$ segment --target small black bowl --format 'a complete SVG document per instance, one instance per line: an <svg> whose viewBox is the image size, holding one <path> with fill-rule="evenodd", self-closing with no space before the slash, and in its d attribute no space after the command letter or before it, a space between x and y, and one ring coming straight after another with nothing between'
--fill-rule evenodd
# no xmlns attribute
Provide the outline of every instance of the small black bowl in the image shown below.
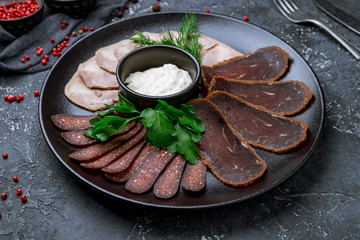
<svg viewBox="0 0 360 240"><path fill-rule="evenodd" d="M66 14L74 18L80 18L87 14L93 7L95 5L96 1L97 0L45 0L46 5L51 9L57 12L61 12Z"/></svg>
<svg viewBox="0 0 360 240"><path fill-rule="evenodd" d="M19 36L25 33L31 29L41 21L44 11L44 1L42 0L37 0L37 2L39 6L38 10L31 14L24 17L17 18L13 19L0 19L0 23L5 30L15 36ZM0 4L8 4L13 2L13 0L0 0Z"/></svg>
<svg viewBox="0 0 360 240"><path fill-rule="evenodd" d="M157 105L158 99L166 101L167 103L176 107L188 101L193 98L198 97L199 91L200 71L200 67L199 63L193 55L182 49L176 47L165 45L152 45L138 48L130 52L121 59L117 67L116 73L117 79L120 85L120 92L128 99L136 105L139 109L143 109L147 107L153 107ZM144 71L148 69L162 66L168 63L175 64L178 68L188 71L192 79L192 83L188 87L181 91L170 95L162 96L155 96L145 95L134 91L128 88L125 83L126 78L132 73L139 71Z"/></svg>

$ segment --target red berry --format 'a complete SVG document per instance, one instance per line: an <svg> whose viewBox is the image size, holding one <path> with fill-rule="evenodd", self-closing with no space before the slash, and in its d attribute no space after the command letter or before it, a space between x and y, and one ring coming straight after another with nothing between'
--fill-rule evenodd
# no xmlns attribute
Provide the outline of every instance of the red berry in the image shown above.
<svg viewBox="0 0 360 240"><path fill-rule="evenodd" d="M244 16L244 20L247 21L249 20L249 17L248 16Z"/></svg>
<svg viewBox="0 0 360 240"><path fill-rule="evenodd" d="M13 180L14 182L18 182L18 177L17 176L13 176Z"/></svg>
<svg viewBox="0 0 360 240"><path fill-rule="evenodd" d="M2 155L4 159L7 159L8 158L8 154L7 153L3 153L3 155Z"/></svg>
<svg viewBox="0 0 360 240"><path fill-rule="evenodd" d="M23 94L20 93L18 97L22 100L24 99L24 98Z"/></svg>
<svg viewBox="0 0 360 240"><path fill-rule="evenodd" d="M40 94L38 90L35 90L34 93L35 96L39 96L39 94Z"/></svg>
<svg viewBox="0 0 360 240"><path fill-rule="evenodd" d="M95 30L94 27L90 27L90 31L94 31Z"/></svg>
<svg viewBox="0 0 360 240"><path fill-rule="evenodd" d="M50 42L53 43L55 42L55 40L52 36L52 38L50 38Z"/></svg>
<svg viewBox="0 0 360 240"><path fill-rule="evenodd" d="M61 30L62 28L63 30L67 28L68 27L64 24L61 24L60 28L61 26Z"/></svg>
<svg viewBox="0 0 360 240"><path fill-rule="evenodd" d="M47 62L46 59L42 59L41 62L44 66Z"/></svg>
<svg viewBox="0 0 360 240"><path fill-rule="evenodd" d="M6 199L7 195L7 192L3 192L1 195L1 197L3 200Z"/></svg>
<svg viewBox="0 0 360 240"><path fill-rule="evenodd" d="M16 189L16 193L18 196L22 194L22 190L19 188L20 189Z"/></svg>
<svg viewBox="0 0 360 240"><path fill-rule="evenodd" d="M25 63L25 59L23 57L21 60L22 63Z"/></svg>
<svg viewBox="0 0 360 240"><path fill-rule="evenodd" d="M25 57L25 58L27 61L31 59L30 58L27 54Z"/></svg>
<svg viewBox="0 0 360 240"><path fill-rule="evenodd" d="M206 9L205 12L208 13L211 11L208 9Z"/></svg>
<svg viewBox="0 0 360 240"><path fill-rule="evenodd" d="M27 200L27 196L26 195L22 195L20 198L22 202L26 202Z"/></svg>
<svg viewBox="0 0 360 240"><path fill-rule="evenodd" d="M67 42L69 40L69 36L65 36L64 40L65 39Z"/></svg>

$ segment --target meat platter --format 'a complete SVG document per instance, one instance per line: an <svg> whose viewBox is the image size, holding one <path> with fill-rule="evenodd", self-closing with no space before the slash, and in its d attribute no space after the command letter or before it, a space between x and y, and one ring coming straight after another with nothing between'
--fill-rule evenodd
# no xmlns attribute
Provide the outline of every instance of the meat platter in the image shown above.
<svg viewBox="0 0 360 240"><path fill-rule="evenodd" d="M60 113L79 115L88 115L92 113L82 109L71 103L63 94L63 90L67 82L76 71L78 65L93 56L98 48L117 42L133 34L133 30L156 32L161 32L163 28L168 29L176 29L186 13L161 13L159 14L151 14L126 20L109 25L97 31L78 42L62 56L49 73L43 87L39 107L40 121L44 136L55 155L65 167L71 171L78 179L87 185L105 194L119 199L150 206L178 208L199 208L210 207L228 204L244 200L262 193L276 186L294 173L309 157L316 145L322 129L324 118L324 103L321 88L315 75L305 61L297 52L284 42L267 31L248 23L233 18L210 14L197 13L197 20L203 23L202 32L203 33L224 43L243 53L254 51L260 48L273 45L280 47L290 54L290 67L286 74L280 81L295 80L305 83L311 90L313 97L307 109L294 117L308 123L308 136L304 144L294 151L278 154L256 149L257 154L266 161L268 167L267 171L262 179L245 188L235 188L221 184L211 173L207 174L205 190L197 194L192 194L181 190L174 198L163 200L155 197L151 192L140 195L133 194L125 190L124 185L111 182L100 173L84 169L68 157L74 150L61 139L61 132L51 123L51 116ZM226 24L227 28L223 28Z"/></svg>

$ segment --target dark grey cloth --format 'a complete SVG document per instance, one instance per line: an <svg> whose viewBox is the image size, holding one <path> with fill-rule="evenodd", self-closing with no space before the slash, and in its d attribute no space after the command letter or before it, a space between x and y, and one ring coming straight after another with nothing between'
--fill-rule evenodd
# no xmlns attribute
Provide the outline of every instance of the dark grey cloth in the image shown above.
<svg viewBox="0 0 360 240"><path fill-rule="evenodd" d="M52 49L64 40L65 36L69 36L70 38L69 42L70 46L83 37L91 33L90 30L82 34L78 34L76 37L72 37L72 32L80 30L81 26L93 27L96 29L108 23L115 15L115 9L122 9L128 0L97 0L93 10L84 17L80 19L74 19L63 13L55 13L45 6L45 12L41 22L31 30L23 35L17 38L8 33L0 26L0 72L4 73L17 72L28 73L41 71L50 68L52 65L59 57L52 54ZM68 20L68 27L63 31L60 27L63 20ZM43 47L43 52L40 57L36 55L36 50L37 46ZM41 64L41 60L43 59L45 54L49 55L49 59L46 65ZM26 63L22 63L21 60L26 55L30 55L30 61L26 61ZM54 43L49 42L51 37L55 39ZM64 48L61 52L65 52L68 48ZM28 65L31 61L32 66Z"/></svg>

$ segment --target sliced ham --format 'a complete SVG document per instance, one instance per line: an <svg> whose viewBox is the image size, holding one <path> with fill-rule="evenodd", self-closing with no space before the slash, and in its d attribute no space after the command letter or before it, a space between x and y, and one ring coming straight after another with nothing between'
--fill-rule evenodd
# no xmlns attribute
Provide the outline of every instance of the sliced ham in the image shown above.
<svg viewBox="0 0 360 240"><path fill-rule="evenodd" d="M255 105L262 106L267 109L282 115L288 116L293 115L298 113L306 107L312 97L311 90L304 83L297 81L281 81L269 83L265 83L261 81L239 81L215 76L212 81L209 92L220 91L225 91Z"/></svg>
<svg viewBox="0 0 360 240"><path fill-rule="evenodd" d="M66 85L65 88L65 94L68 99L75 104L80 106L91 111L94 111L107 108L104 104L112 105L118 101L118 90L109 90L91 89L86 86L80 75L77 71Z"/></svg>
<svg viewBox="0 0 360 240"><path fill-rule="evenodd" d="M252 147L238 134L234 130L228 123L223 115L215 105L209 101L204 99L196 99L189 103L194 107L195 115L203 120L206 130L203 134L201 140L197 143L198 149L204 164L208 166L213 174L222 182L234 186L246 186L252 183L263 175L266 170L266 164L256 153Z"/></svg>
<svg viewBox="0 0 360 240"><path fill-rule="evenodd" d="M299 120L278 115L264 108L246 102L228 93L218 91L210 94L207 98L219 108L225 116L228 121L235 130L239 134L250 144L256 147L262 148L266 150L279 153L291 150L299 146L306 138L308 126L305 122Z"/></svg>
<svg viewBox="0 0 360 240"><path fill-rule="evenodd" d="M79 64L78 71L81 77L88 88L103 89L107 90L109 89L118 90L119 88L119 84L116 78L116 75L108 72L99 67L94 56L89 59L83 63Z"/></svg>

